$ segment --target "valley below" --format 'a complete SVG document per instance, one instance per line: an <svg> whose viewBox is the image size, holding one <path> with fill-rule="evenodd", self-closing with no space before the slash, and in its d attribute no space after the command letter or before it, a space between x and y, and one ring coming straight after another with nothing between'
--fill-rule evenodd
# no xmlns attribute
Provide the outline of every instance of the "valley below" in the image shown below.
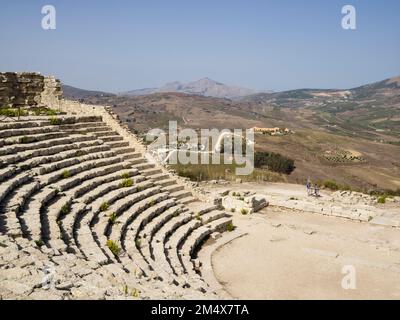
<svg viewBox="0 0 400 320"><path fill-rule="evenodd" d="M324 180L333 180L341 188L367 192L379 190L396 190L400 188L400 78L392 78L383 81L348 90L338 90L306 89L272 93L257 93L232 99L175 92L157 92L149 94L119 95L86 91L78 89L72 92L69 88L64 93L67 98L74 98L90 104L109 105L124 123L135 133L143 137L150 129L157 128L168 130L168 121L177 121L179 129L189 128L196 129L247 129L255 127L264 128L287 128L293 133L288 135L275 135L255 133L255 150L278 153L295 161L296 169L289 175L281 175L280 181L304 184L308 177L322 185ZM230 176L221 178L236 179Z"/></svg>

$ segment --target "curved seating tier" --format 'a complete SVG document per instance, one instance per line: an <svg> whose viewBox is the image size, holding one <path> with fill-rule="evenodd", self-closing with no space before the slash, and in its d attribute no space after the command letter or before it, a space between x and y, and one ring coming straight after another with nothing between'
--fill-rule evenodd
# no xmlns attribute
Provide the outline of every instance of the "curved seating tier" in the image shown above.
<svg viewBox="0 0 400 320"><path fill-rule="evenodd" d="M148 162L141 153L136 151L134 144L113 130L98 116L64 116L50 119L42 117L32 117L25 121L0 122L0 233L26 241L43 252L50 250L54 255L73 256L95 266L115 266L124 274L137 278L143 286L143 290L159 288L167 296L171 293L191 296L191 292L213 295L213 289L203 280L199 271L193 264L198 248L207 237L215 232L223 232L231 221L230 217L214 205L200 203L188 189L162 168Z"/></svg>

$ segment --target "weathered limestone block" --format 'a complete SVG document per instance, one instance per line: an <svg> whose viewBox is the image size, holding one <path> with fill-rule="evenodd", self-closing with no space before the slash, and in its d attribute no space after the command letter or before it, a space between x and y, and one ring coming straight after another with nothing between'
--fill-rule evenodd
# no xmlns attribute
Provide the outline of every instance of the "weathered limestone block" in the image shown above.
<svg viewBox="0 0 400 320"><path fill-rule="evenodd" d="M222 197L222 206L228 211L233 212L237 212L245 214L250 214L258 211L269 205L267 201L263 195L255 194L251 194L248 192L229 192L228 194Z"/></svg>
<svg viewBox="0 0 400 320"><path fill-rule="evenodd" d="M0 107L26 107L45 106L51 108L58 108L61 100L62 95L61 82L53 77L47 77L43 76L39 73L31 72L13 73L15 72L7 72L3 73L0 73Z"/></svg>

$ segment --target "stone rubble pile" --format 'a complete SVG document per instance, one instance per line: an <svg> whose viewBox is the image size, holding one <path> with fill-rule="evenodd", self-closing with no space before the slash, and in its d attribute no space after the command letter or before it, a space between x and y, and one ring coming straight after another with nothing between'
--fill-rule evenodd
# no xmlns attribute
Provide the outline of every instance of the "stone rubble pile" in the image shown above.
<svg viewBox="0 0 400 320"><path fill-rule="evenodd" d="M259 211L269 205L264 195L257 194L253 192L248 191L244 191L238 192L226 190L220 193L222 200L222 207L226 210L232 212L238 212L244 214L250 214Z"/></svg>

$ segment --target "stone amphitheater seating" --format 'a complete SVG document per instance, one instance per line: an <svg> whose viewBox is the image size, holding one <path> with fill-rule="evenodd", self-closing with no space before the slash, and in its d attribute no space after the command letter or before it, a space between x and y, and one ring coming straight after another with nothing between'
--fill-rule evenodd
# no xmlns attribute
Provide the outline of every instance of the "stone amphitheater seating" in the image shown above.
<svg viewBox="0 0 400 320"><path fill-rule="evenodd" d="M23 267L13 264L22 274L17 287L14 278L5 277L4 287L0 289L0 297L33 298L125 298L130 297L139 298L213 298L218 297L214 289L201 277L201 271L193 263L203 242L213 233L223 233L231 222L230 216L213 205L200 202L190 189L158 164L150 163L132 143L109 126L101 116L90 116L66 115L50 120L45 117L30 117L25 120L0 122L0 244L7 243L0 248L14 249L20 255L14 259L35 259L31 267L50 263L63 277L53 290L44 291L36 282L31 289L27 284L34 271L24 277ZM0 276L7 273L3 267L7 262L5 256L0 261ZM117 244L119 252L109 250L110 244ZM134 294L127 293L131 288L135 288ZM69 278L76 279L66 286Z"/></svg>

